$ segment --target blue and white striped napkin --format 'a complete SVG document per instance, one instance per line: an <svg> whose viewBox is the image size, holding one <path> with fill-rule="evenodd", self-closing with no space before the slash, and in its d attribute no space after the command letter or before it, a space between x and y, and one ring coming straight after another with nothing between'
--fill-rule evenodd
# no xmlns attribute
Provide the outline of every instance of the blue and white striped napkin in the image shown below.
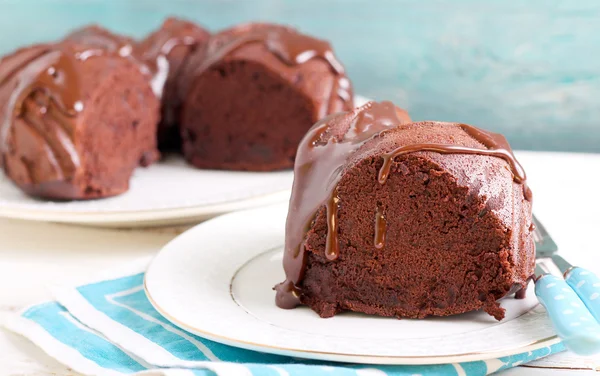
<svg viewBox="0 0 600 376"><path fill-rule="evenodd" d="M456 364L420 366L377 366L320 362L267 354L245 350L213 342L186 332L170 323L155 310L147 299L143 289L144 272L149 260L145 259L109 273L102 278L77 287L57 287L52 289L56 300L35 305L8 319L4 324L8 329L26 337L52 357L74 370L87 375L127 375L141 373L161 374L166 376L189 375L237 375L294 376L298 375L357 376L451 375L462 376L484 375L532 361L563 350L562 344L518 355L497 359Z"/></svg>

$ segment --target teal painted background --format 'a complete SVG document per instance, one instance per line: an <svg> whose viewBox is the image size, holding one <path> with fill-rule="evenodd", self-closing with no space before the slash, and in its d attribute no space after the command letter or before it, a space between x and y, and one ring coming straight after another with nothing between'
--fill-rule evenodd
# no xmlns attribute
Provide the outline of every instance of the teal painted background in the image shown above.
<svg viewBox="0 0 600 376"><path fill-rule="evenodd" d="M195 20L214 30L244 21L265 20L291 24L306 32L331 40L337 53L346 66L358 93L377 99L390 99L409 110L414 119L427 119L465 122L504 133L516 148L540 150L600 151L600 0L422 0L418 1L398 0L254 0L164 0L160 1L110 0L0 0L0 53L5 53L23 44L58 38L71 28L91 22L100 23L114 30L140 37L160 24L165 15L178 15Z"/></svg>

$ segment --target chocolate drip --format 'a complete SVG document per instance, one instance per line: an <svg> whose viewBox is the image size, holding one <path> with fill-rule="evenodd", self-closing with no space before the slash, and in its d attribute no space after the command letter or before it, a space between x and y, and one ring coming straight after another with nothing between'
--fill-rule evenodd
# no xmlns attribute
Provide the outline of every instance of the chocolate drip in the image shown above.
<svg viewBox="0 0 600 376"><path fill-rule="evenodd" d="M525 280L525 282L523 286L519 284L514 284L506 295L507 296L511 295L513 292L515 295L515 299L522 299L526 298L527 294L527 289L530 281L534 281L535 283L536 278L535 274L533 274Z"/></svg>
<svg viewBox="0 0 600 376"><path fill-rule="evenodd" d="M339 244L337 230L337 221L338 201L336 187L341 178L347 157L369 140L385 130L407 122L409 117L399 110L390 102L375 103L371 102L354 111L352 117L343 119L338 115L331 115L316 123L308 132L300 143L296 157L294 186L286 226L286 241L283 262L287 280L276 287L277 292L276 303L281 308L292 308L300 304L298 283L302 280L306 262L306 254L303 243L306 232L314 218L316 213L323 205L327 205L327 221L328 225L326 257L330 260L335 260L339 254ZM335 127L344 127L348 129L342 137L331 137L328 132Z"/></svg>
<svg viewBox="0 0 600 376"><path fill-rule="evenodd" d="M38 91L32 94L31 99L23 102L23 107L18 118L20 122L19 125L28 127L30 131L35 132L39 137L44 139L49 159L57 163L52 163L57 174L56 179L61 180L67 177L74 175L75 171L80 164L80 160L68 130L69 125L63 124L58 115L62 111L43 93ZM34 177L30 175L32 181L35 181Z"/></svg>
<svg viewBox="0 0 600 376"><path fill-rule="evenodd" d="M37 91L41 91L48 97L48 103L40 109L42 113L47 112L51 102L60 110L64 111L70 116L74 110L75 105L79 97L75 91L78 87L77 77L74 72L71 60L60 51L46 51L46 53L33 59L21 61L21 66L15 68L13 75L18 75L18 82L9 99L2 126L0 140L0 145L5 152L8 135L14 118L22 115L24 100Z"/></svg>
<svg viewBox="0 0 600 376"><path fill-rule="evenodd" d="M119 56L125 58L137 66L144 75L148 76L152 75L151 70L133 51L134 41L130 38L115 34L99 26L89 26L77 30L68 35L64 41L70 41L87 47L87 50L80 52L77 57L81 60L85 60L90 57L105 54Z"/></svg>
<svg viewBox="0 0 600 376"><path fill-rule="evenodd" d="M167 56L177 47L181 46L185 46L189 47L196 44L196 38L189 36L178 36L174 37L169 35L165 35L155 43L152 48L146 51L142 54L142 58L145 62L156 58L160 56ZM155 66L150 68L156 68ZM155 69L150 70L155 71Z"/></svg>
<svg viewBox="0 0 600 376"><path fill-rule="evenodd" d="M460 128L466 133L474 139L484 145L488 149L475 148L455 145L435 144L416 144L403 146L383 156L384 162L379 172L378 181L382 184L384 184L390 172L390 169L394 158L401 155L421 151L431 151L446 154L468 154L487 155L503 159L508 163L512 171L514 180L523 186L523 193L526 200L531 201L532 197L531 191L526 183L526 175L522 167L516 159L505 137L499 134L489 132L464 124L459 124Z"/></svg>
<svg viewBox="0 0 600 376"><path fill-rule="evenodd" d="M337 197L337 193L335 189L331 197L327 203L327 221L329 232L328 230L326 241L326 249L325 254L328 260L332 261L338 258L339 254L338 224L338 214L337 216L339 198Z"/></svg>
<svg viewBox="0 0 600 376"><path fill-rule="evenodd" d="M40 56L33 60L21 61L24 65L18 73L18 82L8 101L0 136L0 144L2 152L6 152L10 130L17 118L23 119L22 123L43 138L52 155L49 160L55 160L59 179L69 178L73 175L80 162L72 140L75 126L71 124L73 118L83 109L79 88L80 88L79 76L76 66L76 56L60 50L54 50ZM30 97L36 105L28 105L26 101ZM37 121L41 117L46 117L47 121ZM35 182L35 176L30 176L31 180Z"/></svg>
<svg viewBox="0 0 600 376"><path fill-rule="evenodd" d="M20 50L7 57L0 59L0 87L6 83L26 65L50 51L51 47L48 45L37 45L29 48Z"/></svg>
<svg viewBox="0 0 600 376"><path fill-rule="evenodd" d="M299 145L295 167L295 176L286 226L286 240L283 263L287 279L275 287L277 293L276 302L279 307L289 309L300 304L301 291L299 284L303 279L306 263L305 236L320 209L326 204L326 220L328 227L325 255L330 261L339 258L338 223L336 215L339 203L337 187L349 157L369 140L410 121L407 114L400 111L390 102L375 103L370 102L347 116L333 115L321 120L312 127ZM457 124L468 135L482 144L486 148L473 148L455 145L433 144L416 144L403 146L383 156L383 164L379 172L378 180L383 185L388 178L393 160L396 156L408 153L427 151L443 153L486 155L501 158L509 164L515 181L523 185L523 192L525 200L531 200L531 192L527 186L525 172L515 158L506 140L503 136L462 124ZM375 248L384 247L386 222L379 206L375 226ZM333 136L331 132L346 129L342 136Z"/></svg>
<svg viewBox="0 0 600 376"><path fill-rule="evenodd" d="M81 87L80 65L90 58L113 53L106 49L85 47L68 43L60 44L35 46L30 49L20 51L0 63L0 86L12 79L16 79L16 86L5 105L4 118L0 120L0 153L8 153L8 143L12 128L18 119L22 120L21 125L27 127L45 141L48 148L48 159L56 162L57 179L67 179L72 177L81 163L73 142L75 135L75 119L84 109ZM30 174L31 182L38 181Z"/></svg>
<svg viewBox="0 0 600 376"><path fill-rule="evenodd" d="M387 223L384 214L383 210L379 205L377 208L375 220L375 229L374 244L375 248L380 249L384 247L385 243L385 239L387 227Z"/></svg>
<svg viewBox="0 0 600 376"><path fill-rule="evenodd" d="M168 78L171 73L171 67L167 56L176 48L180 46L193 47L197 42L193 36L178 36L174 37L170 35L165 34L162 38L155 42L152 48L143 53L141 59L146 62L152 75L151 84L153 91L158 98L162 97L164 87Z"/></svg>

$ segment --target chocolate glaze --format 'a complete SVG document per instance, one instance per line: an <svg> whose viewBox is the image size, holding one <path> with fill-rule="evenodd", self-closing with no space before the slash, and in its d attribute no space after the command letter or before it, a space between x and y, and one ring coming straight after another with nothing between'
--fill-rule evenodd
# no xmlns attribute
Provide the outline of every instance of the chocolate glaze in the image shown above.
<svg viewBox="0 0 600 376"><path fill-rule="evenodd" d="M522 299L526 298L527 292L527 285L529 281L530 280L528 280L525 285L525 289L521 287L515 294L515 299Z"/></svg>
<svg viewBox="0 0 600 376"><path fill-rule="evenodd" d="M325 254L329 260L335 260L339 255L339 246L337 242L337 208L339 199L336 192L336 187L342 176L346 162L352 154L369 140L410 121L407 115L400 112L391 102L369 103L353 112L353 116L347 117L338 114L327 117L314 125L299 145L295 168L295 176L286 227L286 240L283 264L287 279L276 287L276 304L282 308L289 309L299 305L301 292L298 286L303 277L306 264L306 253L303 248L304 237L317 212L323 205L327 205L327 218L328 228ZM415 144L401 147L383 156L383 164L379 172L378 180L383 185L389 174L393 159L398 155L423 151L431 151L448 154L469 154L488 155L504 159L510 166L515 182L523 185L523 192L526 200L531 200L531 192L527 186L525 172L515 158L506 140L503 136L462 124L456 124L466 133L485 147L480 149L453 145L431 144ZM383 215L377 207L375 226L375 245L378 249L384 246L385 222ZM348 118L352 120L344 135L340 138L326 137L330 129L343 127Z"/></svg>
<svg viewBox="0 0 600 376"><path fill-rule="evenodd" d="M151 84L153 90L157 97L161 98L163 93L166 82L171 72L171 67L169 63L168 56L174 49L180 46L192 47L198 42L193 36L173 36L165 34L162 34L151 49L144 52L141 57L142 61L146 62L149 69L152 75Z"/></svg>
<svg viewBox="0 0 600 376"><path fill-rule="evenodd" d="M181 111L182 99L179 94L179 81L187 82L186 73L184 69L190 57L198 50L203 50L210 37L210 33L199 25L179 18L170 17L166 19L160 27L142 40L135 44L133 54L146 64L150 73L150 82L153 92L161 101L161 119L158 125L157 138L159 148L165 151L177 150L181 148L181 143L179 127Z"/></svg>
<svg viewBox="0 0 600 376"><path fill-rule="evenodd" d="M275 55L284 63L290 65L300 65L314 58L320 58L328 62L331 67L336 73L343 74L344 70L343 66L337 59L333 53L330 45L327 41L319 40L309 36L302 34L291 28L274 25L258 24L254 28L247 32L228 34L221 39L216 39L208 45L207 57L201 65L196 69L195 73L199 74L232 52L244 45L250 43L262 43ZM243 30L242 26L239 30Z"/></svg>
<svg viewBox="0 0 600 376"><path fill-rule="evenodd" d="M375 103L371 102L354 111L354 116L348 130L342 138L332 138L325 140L330 127L341 125L339 113L329 116L316 123L308 132L299 145L294 171L295 176L286 227L286 241L283 265L286 275L286 281L276 287L277 293L276 302L280 308L292 308L300 304L298 283L302 280L306 261L305 253L302 245L305 234L313 219L316 212L323 204L327 204L328 224L330 228L337 228L337 198L335 188L342 174L343 167L349 155L363 144L383 131L409 121L408 115L399 111L391 102ZM332 261L338 257L339 249L337 239L337 231L327 231L326 256Z"/></svg>
<svg viewBox="0 0 600 376"><path fill-rule="evenodd" d="M65 39L87 47L86 50L80 53L80 58L83 60L90 57L105 54L117 55L127 59L136 65L142 73L150 78L153 74L149 66L144 63L141 58L134 53L134 42L131 38L113 33L108 30L96 25L91 25L74 31L68 35Z"/></svg>
<svg viewBox="0 0 600 376"><path fill-rule="evenodd" d="M505 137L499 134L489 132L464 124L459 124L460 128L473 138L485 146L487 149L472 148L468 147L453 145L431 144L415 144L401 147L383 156L384 162L379 172L378 180L382 184L384 184L389 174L392 162L394 158L400 155L421 151L431 151L446 154L469 154L488 155L504 159L508 163L511 168L515 182L522 184L524 197L530 202L532 198L531 191L526 183L526 175L522 167L516 159Z"/></svg>
<svg viewBox="0 0 600 376"><path fill-rule="evenodd" d="M15 120L20 119L44 138L48 147L48 159L55 167L58 174L57 179L70 179L81 163L73 141L76 118L84 109L84 100L81 95L80 74L81 65L91 58L108 54L121 54L116 41L104 36L98 37L85 29L69 37L66 42L34 46L27 50L20 50L0 65L0 86L6 83L13 77L17 76L17 84L6 104L5 117L0 120L0 154L8 152L8 139ZM37 118L44 116L44 123L53 128L52 132L44 131L42 123ZM33 183L38 183L32 174L29 175ZM35 104L26 102L27 98L32 98ZM79 44L84 41L90 44Z"/></svg>
<svg viewBox="0 0 600 376"><path fill-rule="evenodd" d="M3 85L26 65L37 58L48 52L52 48L48 45L42 44L19 50L12 54L11 56L0 59L0 86Z"/></svg>
<svg viewBox="0 0 600 376"><path fill-rule="evenodd" d="M133 44L133 40L123 36L115 34L101 27L95 25L91 25L74 31L68 35L65 39L71 41L87 46L91 51L95 48L110 53L117 54L122 57L126 57L132 59L137 62L132 54Z"/></svg>
<svg viewBox="0 0 600 376"><path fill-rule="evenodd" d="M15 65L13 75L18 75L18 82L9 99L5 116L0 125L0 151L7 152L7 143L11 128L16 118L20 118L44 137L52 155L49 155L49 160L54 161L62 179L71 177L80 163L78 155L73 144L74 129L73 120L83 109L83 103L80 97L77 64L78 55L67 53L63 50L44 46L32 59L20 59L20 66ZM44 132L32 111L45 115L56 129L53 133ZM36 105L31 104L27 105L25 99L32 97L35 101Z"/></svg>
<svg viewBox="0 0 600 376"><path fill-rule="evenodd" d="M275 56L286 65L293 66L301 65L314 59L320 59L327 62L333 71L338 77L332 89L333 93L345 101L352 100L352 95L350 81L346 78L343 65L338 61L333 52L331 46L327 41L321 40L302 34L291 28L277 25L263 24L250 24L240 26L214 38L208 46L205 54L205 58L194 71L193 76L197 77L212 66L222 60L228 55L244 45L252 43L261 43ZM329 103L325 103L318 111L320 119L328 113Z"/></svg>
<svg viewBox="0 0 600 376"><path fill-rule="evenodd" d="M161 56L166 56L170 54L173 49L179 46L190 46L195 45L196 41L193 37L189 36L180 36L162 35L160 39L154 43L154 47L144 52L142 56L143 60L157 58Z"/></svg>
<svg viewBox="0 0 600 376"><path fill-rule="evenodd" d="M514 284L511 288L507 293L506 296L509 296L514 293L515 295L514 294L515 299L522 299L526 298L527 294L527 289L530 281L534 281L535 283L536 278L535 274L534 274L530 276L525 280L524 285L518 284Z"/></svg>
<svg viewBox="0 0 600 376"><path fill-rule="evenodd" d="M387 223L384 214L383 209L378 205L375 218L375 227L374 246L379 249L383 248L385 245L385 239L387 227Z"/></svg>

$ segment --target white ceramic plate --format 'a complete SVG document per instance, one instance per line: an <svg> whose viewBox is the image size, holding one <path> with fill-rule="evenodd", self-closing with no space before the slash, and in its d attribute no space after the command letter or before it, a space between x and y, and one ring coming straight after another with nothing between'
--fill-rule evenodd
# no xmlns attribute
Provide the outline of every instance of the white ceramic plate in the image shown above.
<svg viewBox="0 0 600 376"><path fill-rule="evenodd" d="M544 309L538 303L531 287L525 300L504 299L501 305L507 309L507 317L500 323L483 312L476 312L443 318L429 318L421 320L386 318L350 313L344 313L329 319L323 319L306 307L283 311L275 306L273 286L284 279L281 263L287 206L281 205L268 207L228 214L201 224L170 242L151 263L146 275L145 286L148 297L158 311L176 325L200 336L222 343L252 350L298 357L336 361L381 364L437 364L490 359L524 352L551 345L558 342Z"/></svg>
<svg viewBox="0 0 600 376"><path fill-rule="evenodd" d="M206 170L197 169L189 165L179 156L172 156L162 162L147 168L136 169L130 183L130 190L124 194L110 198L86 201L56 202L37 200L25 195L0 172L0 216L11 218L113 227L120 226L134 227L182 223L203 220L226 212L288 201L294 173L291 170L265 173Z"/></svg>

